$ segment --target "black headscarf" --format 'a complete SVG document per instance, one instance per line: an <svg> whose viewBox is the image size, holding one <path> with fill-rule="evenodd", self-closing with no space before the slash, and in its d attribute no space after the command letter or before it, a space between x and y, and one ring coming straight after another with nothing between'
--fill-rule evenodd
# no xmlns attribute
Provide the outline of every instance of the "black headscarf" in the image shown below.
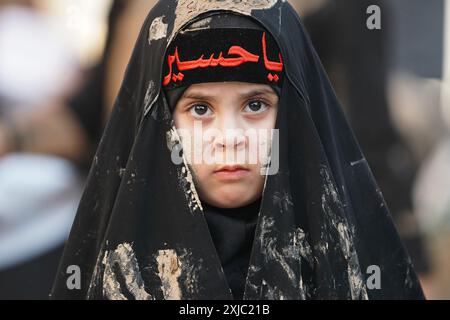
<svg viewBox="0 0 450 320"><path fill-rule="evenodd" d="M423 295L409 258L398 236L381 193L347 123L328 79L297 14L287 2L274 0L219 1L165 0L159 2L150 13L141 32L116 103L111 120L101 142L53 290L53 299L233 299L219 254L205 218L204 208L196 192L191 172L186 163L175 165L171 158L172 148L179 143L167 100L162 91L163 58L171 41L183 27L192 22L225 11L249 17L263 26L278 43L285 67L285 77L279 103L277 124L280 134L280 165L278 173L267 178L259 212L245 287L244 299L421 299ZM68 290L66 269L73 265L80 266L82 277L81 290ZM381 287L377 289L366 284L374 265L381 270Z"/></svg>

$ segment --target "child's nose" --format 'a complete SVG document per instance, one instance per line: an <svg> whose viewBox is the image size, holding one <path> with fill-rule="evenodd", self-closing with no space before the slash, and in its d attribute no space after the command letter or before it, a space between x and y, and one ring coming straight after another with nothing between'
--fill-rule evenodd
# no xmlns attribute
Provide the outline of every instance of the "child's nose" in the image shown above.
<svg viewBox="0 0 450 320"><path fill-rule="evenodd" d="M227 129L225 130L220 130L221 134L216 137L215 142L217 148L222 149L237 149L237 150L245 148L246 144L246 138L244 132L244 130L240 129Z"/></svg>
<svg viewBox="0 0 450 320"><path fill-rule="evenodd" d="M246 139L244 130L241 127L239 121L233 112L224 115L219 119L217 128L220 133L216 138L217 147L222 148L231 149L237 149L244 148L246 144Z"/></svg>

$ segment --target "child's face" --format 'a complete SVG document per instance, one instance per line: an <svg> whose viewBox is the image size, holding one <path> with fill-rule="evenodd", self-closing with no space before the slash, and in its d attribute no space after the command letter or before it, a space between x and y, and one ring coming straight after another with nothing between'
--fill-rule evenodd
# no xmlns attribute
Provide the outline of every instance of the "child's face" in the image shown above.
<svg viewBox="0 0 450 320"><path fill-rule="evenodd" d="M195 175L196 185L200 198L211 205L223 208L238 208L252 203L261 197L265 181L264 171L261 166L267 162L267 157L270 152L272 130L275 129L279 97L269 85L234 82L222 83L204 83L190 86L178 102L174 114L175 124L182 139L184 152Z"/></svg>

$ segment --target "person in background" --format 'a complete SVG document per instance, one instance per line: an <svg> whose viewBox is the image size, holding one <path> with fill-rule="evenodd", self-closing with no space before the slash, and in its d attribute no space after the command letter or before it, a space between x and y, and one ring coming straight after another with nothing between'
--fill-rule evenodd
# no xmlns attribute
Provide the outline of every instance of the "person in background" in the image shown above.
<svg viewBox="0 0 450 320"><path fill-rule="evenodd" d="M424 281L429 272L428 258L418 226L416 214L413 209L412 188L419 164L409 147L397 130L389 113L388 90L389 60L389 33L392 26L390 20L390 7L382 0L361 0L355 1L341 0L327 1L318 1L321 6L305 18L305 26L309 30L313 42L341 101L345 102L345 111L383 193L404 242L411 256L417 271ZM382 30L369 30L366 26L367 16L366 11L370 5L379 5L382 15ZM300 0L297 7L301 7Z"/></svg>
<svg viewBox="0 0 450 320"><path fill-rule="evenodd" d="M25 113L10 112L0 114L0 219L0 254L5 253L7 257L2 256L0 267L0 299L47 299L64 243L73 220L73 215L81 193L80 172L76 172L75 167L81 172L81 178L89 166L109 114L108 97L117 85L112 80L115 74L123 73L127 62L121 63L121 51L132 50L133 37L137 37L138 30L133 30L133 19L144 19L146 13L156 1L133 1L115 0L112 5L108 22L109 30L103 57L88 73L82 85L74 85L71 92L59 97L38 100L40 104L30 109L22 99L13 110L29 110ZM0 8L17 7L17 1L2 1ZM19 7L34 10L33 1L22 1ZM0 93L0 108L4 110L11 99L5 99ZM53 80L53 87L59 85L62 77L67 77L67 72L57 81ZM43 44L41 39L35 32L33 36ZM21 193L21 201L12 201ZM11 167L19 167L23 169L11 171ZM123 29L127 29L128 37L124 36Z"/></svg>
<svg viewBox="0 0 450 320"><path fill-rule="evenodd" d="M0 118L0 157L12 152L23 152L56 155L68 159L81 166L89 167L91 161L103 129L107 122L112 106L113 101L120 85L120 78L124 71L139 31L138 25L143 22L146 14L157 1L135 0L137 1L115 0L112 5L109 20L109 31L103 57L100 62L89 71L84 84L71 98L54 102L41 108L38 112L5 121Z"/></svg>

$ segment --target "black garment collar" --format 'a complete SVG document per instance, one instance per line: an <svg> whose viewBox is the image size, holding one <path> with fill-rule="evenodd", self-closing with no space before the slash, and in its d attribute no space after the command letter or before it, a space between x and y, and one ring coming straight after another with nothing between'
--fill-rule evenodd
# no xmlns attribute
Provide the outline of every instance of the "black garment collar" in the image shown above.
<svg viewBox="0 0 450 320"><path fill-rule="evenodd" d="M233 209L227 209L219 208L204 204L205 217L215 246L221 261L229 285L236 300L242 300L244 295L245 285L251 252L254 240L256 227L261 203L261 199L256 202L244 207Z"/></svg>

